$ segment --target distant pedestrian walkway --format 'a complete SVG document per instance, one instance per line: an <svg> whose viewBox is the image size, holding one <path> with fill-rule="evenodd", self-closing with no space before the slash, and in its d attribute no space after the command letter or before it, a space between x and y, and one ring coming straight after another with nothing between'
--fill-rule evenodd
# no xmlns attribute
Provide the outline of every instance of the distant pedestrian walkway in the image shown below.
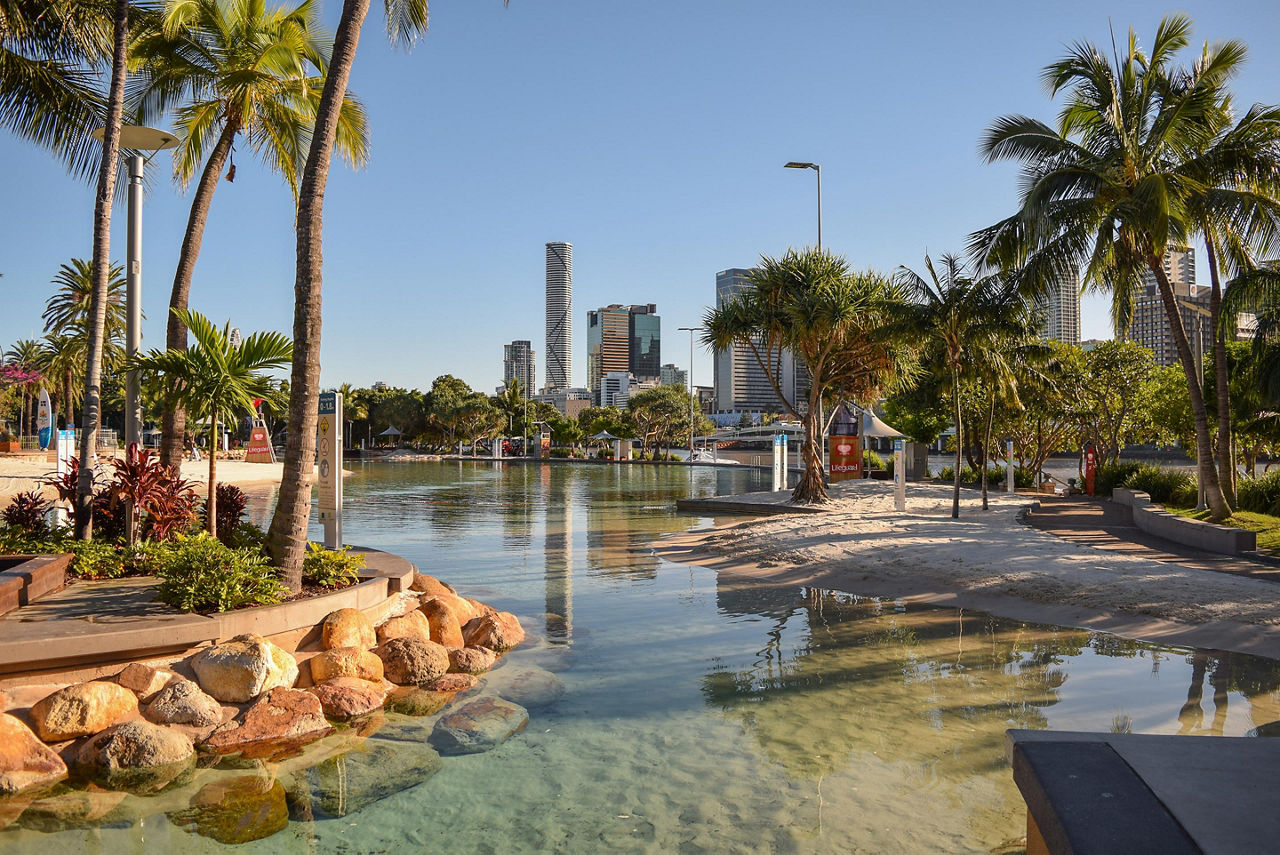
<svg viewBox="0 0 1280 855"><path fill-rule="evenodd" d="M1133 524L1131 509L1108 500L1082 496L1048 497L1041 499L1039 510L1031 510L1025 518L1031 526L1067 540L1105 550L1179 565L1187 568L1208 570L1280 582L1280 560L1262 555L1251 556L1227 555L1202 551L1145 533Z"/></svg>

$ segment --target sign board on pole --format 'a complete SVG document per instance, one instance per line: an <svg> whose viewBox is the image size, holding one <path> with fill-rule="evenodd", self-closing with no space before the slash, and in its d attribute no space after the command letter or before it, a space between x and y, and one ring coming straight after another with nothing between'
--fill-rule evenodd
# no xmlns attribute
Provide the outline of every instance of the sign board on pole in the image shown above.
<svg viewBox="0 0 1280 855"><path fill-rule="evenodd" d="M1007 461L1006 470L1006 477L1007 493L1011 495L1016 494L1016 486L1014 456L1014 444L1013 440L1008 440L1006 446L1006 457Z"/></svg>
<svg viewBox="0 0 1280 855"><path fill-rule="evenodd" d="M905 495L906 473L905 458L905 440L901 438L895 438L893 442L894 464L894 479L895 509L900 512L905 512L906 508Z"/></svg>
<svg viewBox="0 0 1280 855"><path fill-rule="evenodd" d="M786 434L775 434L773 449L773 491L785 490L788 485L788 468L787 464L788 448L788 438Z"/></svg>
<svg viewBox="0 0 1280 855"><path fill-rule="evenodd" d="M1095 487L1096 463L1096 453L1093 445L1089 445L1086 450L1085 457L1085 492L1089 495L1093 495Z"/></svg>
<svg viewBox="0 0 1280 855"><path fill-rule="evenodd" d="M319 519L324 529L324 543L327 548L336 549L342 547L342 509L343 495L342 472L343 467L342 450L343 403L341 393L327 392L320 395L318 411L317 446L319 509Z"/></svg>
<svg viewBox="0 0 1280 855"><path fill-rule="evenodd" d="M76 453L75 431L71 429L57 430L54 439L54 443L56 463L56 474L60 477L65 475L71 471L71 460ZM68 510L60 501L54 510L54 524L59 526L68 523Z"/></svg>
<svg viewBox="0 0 1280 855"><path fill-rule="evenodd" d="M859 437L851 435L837 435L833 434L830 438L830 461L829 470L831 483L860 478L862 452Z"/></svg>
<svg viewBox="0 0 1280 855"><path fill-rule="evenodd" d="M38 434L39 449L46 450L50 448L52 438L52 431L55 423L50 399L47 390L42 388L38 400L37 430Z"/></svg>

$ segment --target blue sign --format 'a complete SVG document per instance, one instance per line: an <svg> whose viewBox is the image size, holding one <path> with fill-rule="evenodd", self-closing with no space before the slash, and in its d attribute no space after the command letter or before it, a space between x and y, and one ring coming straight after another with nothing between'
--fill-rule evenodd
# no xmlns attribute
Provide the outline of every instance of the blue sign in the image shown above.
<svg viewBox="0 0 1280 855"><path fill-rule="evenodd" d="M319 395L318 414L322 415L329 414L336 414L336 392L326 392Z"/></svg>

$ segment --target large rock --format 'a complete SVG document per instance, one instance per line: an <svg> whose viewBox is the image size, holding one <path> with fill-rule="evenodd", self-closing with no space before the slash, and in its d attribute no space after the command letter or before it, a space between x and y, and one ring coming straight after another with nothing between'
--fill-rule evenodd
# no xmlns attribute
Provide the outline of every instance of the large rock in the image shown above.
<svg viewBox="0 0 1280 855"><path fill-rule="evenodd" d="M410 590L427 594L433 597L443 595L456 596L456 591L449 585L429 575L418 572L415 572L413 581L410 586Z"/></svg>
<svg viewBox="0 0 1280 855"><path fill-rule="evenodd" d="M313 684L319 684L340 677L349 677L374 682L382 682L384 675L384 667L382 659L371 651L354 647L342 647L324 651L308 660Z"/></svg>
<svg viewBox="0 0 1280 855"><path fill-rule="evenodd" d="M528 712L522 707L496 697L486 696L474 700L447 714L436 723L430 738L431 743L440 753L448 755L479 753L490 750L527 726L529 719Z"/></svg>
<svg viewBox="0 0 1280 855"><path fill-rule="evenodd" d="M124 789L141 793L152 793L164 788L195 765L195 752L191 739L183 733L143 721L129 721L111 728L90 738L80 748L75 760L87 777L96 778L112 789Z"/></svg>
<svg viewBox="0 0 1280 855"><path fill-rule="evenodd" d="M229 845L246 843L268 837L287 827L289 817L285 789L277 779L252 776L245 776L207 784L192 797L189 809L170 813L168 818L176 824L200 835Z"/></svg>
<svg viewBox="0 0 1280 855"><path fill-rule="evenodd" d="M473 675L460 673L448 673L423 687L431 691L452 693L468 691L476 686L479 679Z"/></svg>
<svg viewBox="0 0 1280 855"><path fill-rule="evenodd" d="M481 675L492 669L496 661L496 656L492 651L482 647L457 647L449 649L450 667L451 672L475 675Z"/></svg>
<svg viewBox="0 0 1280 855"><path fill-rule="evenodd" d="M380 645L396 638L410 638L422 641L432 641L431 627L425 615L420 610L414 610L402 616L391 618L377 627L377 640Z"/></svg>
<svg viewBox="0 0 1280 855"><path fill-rule="evenodd" d="M115 681L126 688L130 689L136 693L142 701L147 701L175 679L181 679L172 671L165 669L156 669L141 663L130 663L115 677Z"/></svg>
<svg viewBox="0 0 1280 855"><path fill-rule="evenodd" d="M220 701L240 703L252 700L262 694L278 687L288 688L293 686L298 676L298 664L291 654L256 634L246 634L212 646L198 653L191 662L201 688Z"/></svg>
<svg viewBox="0 0 1280 855"><path fill-rule="evenodd" d="M382 685L351 677L338 677L322 683L307 690L319 699L326 717L338 721L343 721L381 709L387 694Z"/></svg>
<svg viewBox="0 0 1280 855"><path fill-rule="evenodd" d="M325 717L320 700L313 694L305 691L283 688L274 688L233 720L214 731L201 745L209 750L218 753L229 753L238 751L247 756L265 755L316 740L330 733L332 729Z"/></svg>
<svg viewBox="0 0 1280 855"><path fill-rule="evenodd" d="M198 727L206 727L221 723L224 711L218 701L203 691L194 681L180 680L167 686L155 695L144 711L145 718L160 724L180 724Z"/></svg>
<svg viewBox="0 0 1280 855"><path fill-rule="evenodd" d="M430 599L424 599L419 612L427 619L430 630L430 640L447 647L462 647L464 643L461 630L461 624L456 610L440 597L435 597Z"/></svg>
<svg viewBox="0 0 1280 855"><path fill-rule="evenodd" d="M346 816L388 796L394 795L426 781L440 770L443 764L439 754L424 743L389 741L374 737L351 750L307 770L305 777L309 790L311 811L315 818Z"/></svg>
<svg viewBox="0 0 1280 855"><path fill-rule="evenodd" d="M403 686L390 690L383 705L387 711L415 717L421 717L433 715L445 707L454 695L450 693L438 692L415 686Z"/></svg>
<svg viewBox="0 0 1280 855"><path fill-rule="evenodd" d="M0 713L0 795L10 795L24 791L50 785L67 777L68 770L60 756L38 739L35 733L17 718L6 713Z"/></svg>
<svg viewBox="0 0 1280 855"><path fill-rule="evenodd" d="M384 666L384 676L392 682L401 685L425 685L447 673L450 664L446 648L433 642L406 638L395 638L379 646L376 651Z"/></svg>
<svg viewBox="0 0 1280 855"><path fill-rule="evenodd" d="M364 613L355 608L343 608L330 613L322 623L322 646L326 649L352 647L369 650L378 644L373 624Z"/></svg>
<svg viewBox="0 0 1280 855"><path fill-rule="evenodd" d="M55 742L95 734L125 719L136 716L139 708L137 696L130 690L114 682L95 681L68 686L55 692L36 703L29 712L36 733L46 742Z"/></svg>
<svg viewBox="0 0 1280 855"><path fill-rule="evenodd" d="M463 636L467 647L484 647L500 652L509 650L517 646L524 640L525 634L518 620L514 615L504 612L492 612L472 619L463 626Z"/></svg>
<svg viewBox="0 0 1280 855"><path fill-rule="evenodd" d="M507 675L504 668L503 679L498 682L494 690L503 698L519 704L527 708L539 708L553 705L562 697L565 691L564 684L558 676L541 668L531 667Z"/></svg>

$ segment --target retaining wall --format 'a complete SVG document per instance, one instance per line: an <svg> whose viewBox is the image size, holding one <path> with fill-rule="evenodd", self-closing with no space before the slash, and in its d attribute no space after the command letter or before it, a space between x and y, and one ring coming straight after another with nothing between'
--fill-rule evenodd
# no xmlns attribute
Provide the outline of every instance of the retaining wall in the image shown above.
<svg viewBox="0 0 1280 855"><path fill-rule="evenodd" d="M1206 551L1227 554L1237 554L1256 551L1257 545L1255 532L1188 518L1172 514L1152 502L1148 493L1127 488L1114 488L1111 499L1117 503L1131 508L1135 526L1145 532L1177 543Z"/></svg>

